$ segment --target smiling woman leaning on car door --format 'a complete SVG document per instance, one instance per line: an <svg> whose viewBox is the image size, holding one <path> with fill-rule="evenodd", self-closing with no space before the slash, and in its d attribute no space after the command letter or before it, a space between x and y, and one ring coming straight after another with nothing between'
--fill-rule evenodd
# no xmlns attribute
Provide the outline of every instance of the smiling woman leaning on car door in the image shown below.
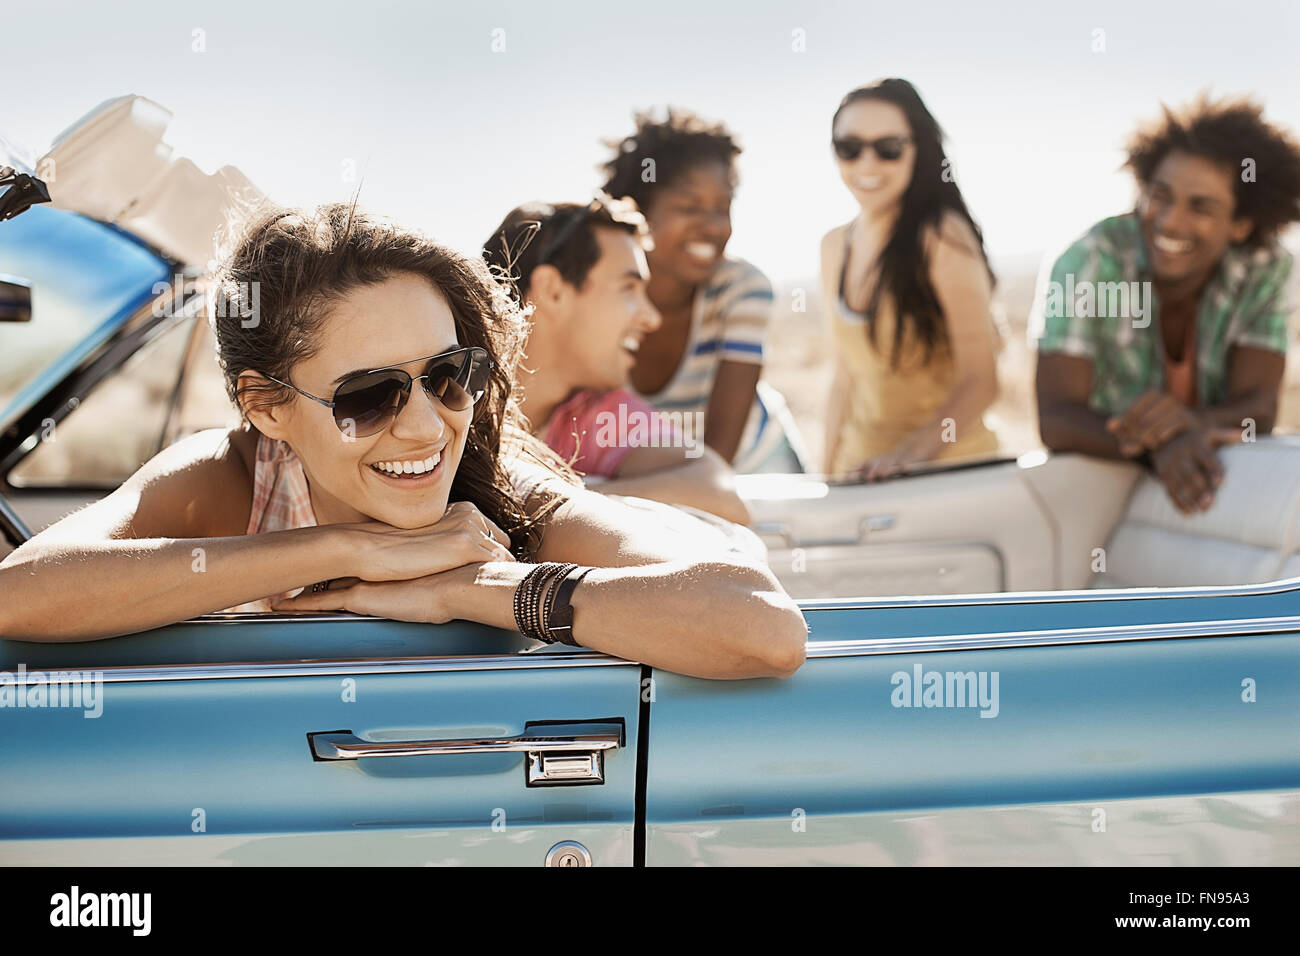
<svg viewBox="0 0 1300 956"><path fill-rule="evenodd" d="M664 521L574 485L521 428L510 379L524 323L516 307L498 290L484 266L414 233L337 203L311 213L280 209L263 215L241 239L217 279L215 324L227 389L246 420L240 428L199 433L161 452L109 496L43 530L0 563L0 634L20 640L77 641L134 633L248 602L290 610L342 610L409 621L469 620L539 635L547 606L562 612L567 589L573 613L571 639L585 647L694 676L728 678L790 675L802 664L807 631L801 613L767 569L722 548L704 559L693 535L665 530ZM560 588L566 566L576 564L577 587Z"/></svg>

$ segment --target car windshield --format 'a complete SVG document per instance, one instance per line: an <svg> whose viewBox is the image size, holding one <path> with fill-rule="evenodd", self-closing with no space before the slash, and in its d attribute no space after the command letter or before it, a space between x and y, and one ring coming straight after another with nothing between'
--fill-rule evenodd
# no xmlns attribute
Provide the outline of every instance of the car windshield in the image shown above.
<svg viewBox="0 0 1300 956"><path fill-rule="evenodd" d="M152 292L154 283L169 279L169 264L121 232L68 211L38 205L10 221L0 223L0 274L15 277L31 285L33 319L28 323L0 323L0 428L8 424L36 393L46 391L51 377L63 374L116 329Z"/></svg>

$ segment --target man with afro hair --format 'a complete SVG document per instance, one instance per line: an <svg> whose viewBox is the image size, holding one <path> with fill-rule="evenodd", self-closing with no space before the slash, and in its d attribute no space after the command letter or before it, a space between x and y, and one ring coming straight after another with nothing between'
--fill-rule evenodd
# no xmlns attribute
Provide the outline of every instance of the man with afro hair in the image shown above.
<svg viewBox="0 0 1300 956"><path fill-rule="evenodd" d="M1281 229L1300 219L1300 148L1290 135L1265 121L1259 106L1248 100L1213 100L1203 96L1181 110L1165 108L1161 117L1132 137L1126 164L1137 180L1139 197L1135 211L1100 221L1057 260L1035 307L1038 341L1037 393L1041 438L1049 449L1144 461L1164 484L1174 504L1186 514L1207 510L1223 477L1216 447L1272 431L1284 369L1290 308L1286 295L1293 259L1277 242Z"/></svg>

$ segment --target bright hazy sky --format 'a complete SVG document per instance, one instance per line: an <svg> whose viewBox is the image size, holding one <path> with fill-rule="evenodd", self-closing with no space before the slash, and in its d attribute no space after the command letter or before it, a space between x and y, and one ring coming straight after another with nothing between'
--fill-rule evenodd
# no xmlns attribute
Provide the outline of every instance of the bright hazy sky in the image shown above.
<svg viewBox="0 0 1300 956"><path fill-rule="evenodd" d="M0 30L0 58L6 83L0 129L39 155L61 129L104 99L127 93L145 94L175 112L168 140L207 169L233 163L278 201L304 205L347 197L355 185L342 176L348 160L364 175L363 204L423 228L467 252L475 249L510 207L527 199L582 200L600 183L594 167L606 154L598 140L629 131L632 109L672 102L727 121L744 145L731 251L750 259L778 280L813 276L820 235L855 212L829 155L829 119L840 96L854 86L888 74L911 79L946 130L957 178L996 258L1007 264L1037 256L1132 202L1119 148L1135 122L1210 85L1216 93L1254 92L1275 121L1300 129L1300 3L1270 0L1232 6L1215 0L880 3L861 0L588 2L498 0L450 3L135 0L125 14L116 2L16 2L33 15L28 30ZM805 31L806 51L791 49L795 29ZM492 52L495 29L504 30L505 52ZM194 52L194 30L202 30L206 52Z"/></svg>

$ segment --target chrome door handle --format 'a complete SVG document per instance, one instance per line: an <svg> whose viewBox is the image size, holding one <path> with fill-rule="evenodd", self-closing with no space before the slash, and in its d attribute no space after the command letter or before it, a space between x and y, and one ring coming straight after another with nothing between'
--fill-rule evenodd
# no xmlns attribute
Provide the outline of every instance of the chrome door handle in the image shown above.
<svg viewBox="0 0 1300 956"><path fill-rule="evenodd" d="M619 736L616 732L552 737L525 735L503 738L475 738L413 741L367 741L351 734L327 733L310 735L314 755L321 760L353 760L365 757L389 757L481 753L501 753L558 752L589 750L602 751L619 747Z"/></svg>
<svg viewBox="0 0 1300 956"><path fill-rule="evenodd" d="M398 741L371 741L360 738L349 732L309 733L308 737L314 759L320 761L340 761L374 757L405 757L446 755L519 753L526 754L525 781L527 786L604 783L604 752L617 749L621 743L621 732L611 731L589 733L550 735L527 733L512 737Z"/></svg>

